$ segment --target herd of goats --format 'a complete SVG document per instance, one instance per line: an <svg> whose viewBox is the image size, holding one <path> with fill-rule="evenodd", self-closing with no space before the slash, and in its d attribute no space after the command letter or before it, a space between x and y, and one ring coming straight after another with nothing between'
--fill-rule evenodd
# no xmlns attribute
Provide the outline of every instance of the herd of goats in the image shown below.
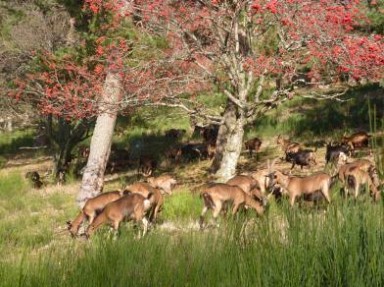
<svg viewBox="0 0 384 287"><path fill-rule="evenodd" d="M205 185L201 193L203 207L200 218L200 227L204 227L204 217L208 210L212 210L213 219L217 219L221 211L225 212L229 204L232 204L232 214L236 214L240 207L244 207L254 209L258 215L262 215L265 210L270 196L280 197L284 195L288 196L290 205L293 206L299 197L307 201L316 201L324 199L329 203L331 200L329 192L333 184L337 181L341 182L343 192L345 196L351 195L356 198L364 186L368 188L373 201L379 201L381 197L380 182L377 170L373 162L367 159L356 159L351 162L347 162L355 153L357 149L368 147L370 135L365 132L358 132L348 137L344 136L339 144L327 144L325 158L326 164L332 167L331 175L323 171L306 176L296 176L277 170L274 166L276 159L268 162L268 167L247 174L237 175L230 179L225 183L213 183ZM150 223L154 223L163 204L165 194L171 194L177 182L172 176L164 174L157 177L147 177L146 182L136 182L127 186L122 190L102 193L95 197L88 200L76 218L68 222L68 230L73 237L78 237L84 221L88 221L88 226L81 234L89 238L94 231L104 224L110 224L117 233L120 223L126 220L132 220L143 225L143 236L146 232ZM297 165L301 167L315 165L316 161L313 150L306 149L300 144L289 140L279 135L277 139L277 143L284 153L286 161L292 163L291 171ZM261 140L256 137L244 143L250 154L260 151Z"/></svg>

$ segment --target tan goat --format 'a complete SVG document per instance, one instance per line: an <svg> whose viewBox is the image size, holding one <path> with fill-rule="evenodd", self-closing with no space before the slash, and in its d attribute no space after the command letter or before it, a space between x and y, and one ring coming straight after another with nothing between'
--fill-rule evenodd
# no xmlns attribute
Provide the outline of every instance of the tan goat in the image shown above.
<svg viewBox="0 0 384 287"><path fill-rule="evenodd" d="M296 197L315 193L316 191L320 191L324 196L328 203L331 201L329 191L332 179L331 176L325 173L319 173L304 177L298 177L290 176L286 175L279 171L276 171L270 174L272 185L278 183L289 196L290 200L290 205L293 206L295 202Z"/></svg>
<svg viewBox="0 0 384 287"><path fill-rule="evenodd" d="M202 192L202 196L204 201L204 206L200 218L200 225L201 227L204 221L204 216L209 209L213 209L213 218L217 218L225 203L229 202L233 202L232 214L236 214L240 206L245 205L249 207L254 209L261 216L264 212L264 208L261 203L255 200L250 196L243 191L240 187L236 186L231 186L226 184L220 183L216 183L206 189Z"/></svg>
<svg viewBox="0 0 384 287"><path fill-rule="evenodd" d="M374 167L373 163L370 161L366 159L360 159L353 162L345 164L340 166L338 170L338 177L340 181L344 184L345 184L346 179L346 175L350 169L356 168L356 167L362 170L368 171L370 168Z"/></svg>
<svg viewBox="0 0 384 287"><path fill-rule="evenodd" d="M152 222L156 221L158 213L163 204L164 200L162 195L159 189L155 188L149 184L147 183L142 182L138 182L133 184L126 186L124 190L124 194L130 193L135 193L143 195L144 197L148 197L150 193L153 193L153 197L149 218L151 222Z"/></svg>
<svg viewBox="0 0 384 287"><path fill-rule="evenodd" d="M71 222L67 222L69 231L74 238L77 235L80 227L84 220L88 219L89 224L91 224L98 213L102 211L107 204L114 201L118 199L122 196L122 193L118 191L108 192L102 193L93 198L87 200L84 206L76 218Z"/></svg>
<svg viewBox="0 0 384 287"><path fill-rule="evenodd" d="M233 186L237 186L239 187L245 192L258 200L262 201L266 200L265 196L261 193L260 187L258 181L251 176L245 175L238 175L233 177L226 182L226 184Z"/></svg>
<svg viewBox="0 0 384 287"><path fill-rule="evenodd" d="M251 175L258 183L261 193L265 195L266 194L268 189L269 189L270 183L270 178L267 176L272 172L268 169L261 169L259 170L251 173Z"/></svg>
<svg viewBox="0 0 384 287"><path fill-rule="evenodd" d="M116 233L119 228L120 223L124 220L133 220L137 223L142 221L143 225L143 237L147 231L148 227L148 221L145 216L146 211L150 208L153 195L151 192L147 198L140 194L136 194L132 193L132 194L125 195L115 201L111 202L105 206L103 210L88 227L86 231L86 237L89 238L94 231L104 224L111 224Z"/></svg>
<svg viewBox="0 0 384 287"><path fill-rule="evenodd" d="M172 176L168 175L162 175L158 177L149 177L147 180L149 184L156 188L158 188L162 190L166 193L168 194L172 194L172 189L177 183L177 182Z"/></svg>
<svg viewBox="0 0 384 287"><path fill-rule="evenodd" d="M360 187L364 185L368 186L371 192L371 196L373 197L374 201L378 201L381 197L380 191L378 189L379 184L375 174L372 173L376 172L371 169L368 172L357 167L353 167L346 172L346 182L347 182L345 195L347 195L351 188L354 192L354 196L356 199L359 194Z"/></svg>

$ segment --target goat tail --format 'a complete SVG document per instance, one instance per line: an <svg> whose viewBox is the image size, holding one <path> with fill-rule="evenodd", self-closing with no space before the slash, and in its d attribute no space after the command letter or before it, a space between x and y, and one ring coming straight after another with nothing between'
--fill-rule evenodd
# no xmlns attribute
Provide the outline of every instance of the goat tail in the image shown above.
<svg viewBox="0 0 384 287"><path fill-rule="evenodd" d="M210 209L214 209L215 208L215 204L210 194L206 192L204 192L203 194L202 192L202 196L204 201L205 206Z"/></svg>

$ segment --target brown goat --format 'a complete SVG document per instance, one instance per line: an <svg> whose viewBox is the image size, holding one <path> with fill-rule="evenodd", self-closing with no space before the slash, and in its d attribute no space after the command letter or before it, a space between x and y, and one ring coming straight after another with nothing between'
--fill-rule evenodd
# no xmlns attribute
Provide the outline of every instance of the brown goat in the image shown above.
<svg viewBox="0 0 384 287"><path fill-rule="evenodd" d="M240 187L244 192L251 196L260 201L262 201L266 200L264 196L261 192L258 181L251 176L245 175L238 175L233 177L226 182L227 185L236 186Z"/></svg>
<svg viewBox="0 0 384 287"><path fill-rule="evenodd" d="M172 176L168 175L160 175L162 176L155 177L151 177L147 178L148 183L154 187L162 190L166 193L168 194L172 194L172 189L177 183L177 182Z"/></svg>
<svg viewBox="0 0 384 287"><path fill-rule="evenodd" d="M270 178L267 176L272 172L268 169L261 169L257 171L250 174L258 183L261 193L265 195L270 186Z"/></svg>
<svg viewBox="0 0 384 287"><path fill-rule="evenodd" d="M380 199L380 192L378 189L379 184L378 181L374 182L374 172L371 168L368 172L359 168L355 166L355 167L349 169L346 173L346 177L347 187L345 191L345 197L348 193L351 188L354 192L354 196L356 199L359 194L359 190L362 185L367 185L371 192L371 195L376 202Z"/></svg>
<svg viewBox="0 0 384 287"><path fill-rule="evenodd" d="M243 191L240 187L236 186L231 186L226 184L220 183L216 183L206 189L202 192L202 196L204 201L204 206L200 218L200 225L201 227L204 221L204 216L209 209L213 209L213 218L216 219L222 209L224 204L228 202L233 202L232 214L236 214L236 213L241 205L245 205L249 207L254 209L261 216L264 212L264 208L261 203L255 200L250 196Z"/></svg>
<svg viewBox="0 0 384 287"><path fill-rule="evenodd" d="M349 170L354 168L356 167L362 170L368 171L370 168L374 167L374 166L371 161L370 161L366 159L360 159L353 162L345 164L339 167L338 172L338 177L342 184L345 184L347 174Z"/></svg>
<svg viewBox="0 0 384 287"><path fill-rule="evenodd" d="M342 139L342 143L346 144L353 150L357 148L366 147L368 146L369 139L371 136L367 133L363 131L362 132L358 132L353 134L349 136L345 136L345 134Z"/></svg>
<svg viewBox="0 0 384 287"><path fill-rule="evenodd" d="M138 171L137 173L139 177L140 174L144 176L144 177L148 177L152 174L154 170L157 166L157 162L155 159L148 155L144 155L139 158Z"/></svg>
<svg viewBox="0 0 384 287"><path fill-rule="evenodd" d="M119 228L120 223L124 220L128 220L130 219L136 222L142 221L144 228L143 233L143 237L147 231L148 227L148 221L145 217L145 212L150 208L153 195L152 192L147 198L139 194L130 194L122 196L121 198L106 205L104 209L95 219L88 227L86 231L86 237L89 238L92 233L102 225L108 223L112 225L113 229L117 232Z"/></svg>
<svg viewBox="0 0 384 287"><path fill-rule="evenodd" d="M324 173L319 173L304 177L295 177L286 175L278 171L276 171L270 174L273 186L276 182L288 193L290 200L290 205L293 206L295 202L296 197L303 195L311 194L319 191L323 194L328 203L331 201L329 191L332 179L328 174Z"/></svg>
<svg viewBox="0 0 384 287"><path fill-rule="evenodd" d="M80 212L76 218L71 222L67 222L68 226L68 230L73 237L77 236L80 227L84 220L88 219L89 224L91 224L98 213L102 211L107 204L114 201L118 199L122 196L122 193L118 191L108 192L102 193L93 198L87 200L85 204Z"/></svg>
<svg viewBox="0 0 384 287"><path fill-rule="evenodd" d="M148 197L151 193L153 194L153 198L151 208L149 215L149 220L152 222L156 221L158 213L163 204L164 200L162 195L159 189L155 188L149 184L147 183L142 182L138 182L131 185L126 186L124 190L124 194L130 193L140 194L144 196L144 197Z"/></svg>
<svg viewBox="0 0 384 287"><path fill-rule="evenodd" d="M300 144L296 142L292 142L288 139L283 138L281 135L278 135L277 140L277 144L280 145L285 154L291 153L295 153L299 152L302 148Z"/></svg>
<svg viewBox="0 0 384 287"><path fill-rule="evenodd" d="M251 158L254 150L255 154L256 153L259 151L261 146L262 142L259 138L255 137L256 138L249 139L249 140L245 142L245 149L249 151L249 154Z"/></svg>

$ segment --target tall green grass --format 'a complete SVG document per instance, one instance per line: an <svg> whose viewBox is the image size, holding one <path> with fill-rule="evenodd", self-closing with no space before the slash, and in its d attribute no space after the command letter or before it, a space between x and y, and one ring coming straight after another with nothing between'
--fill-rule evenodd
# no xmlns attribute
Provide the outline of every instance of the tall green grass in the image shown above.
<svg viewBox="0 0 384 287"><path fill-rule="evenodd" d="M34 261L21 260L13 269L9 266L3 266L8 272L3 274L3 286L83 286L382 286L384 282L384 258L381 251L384 243L384 232L382 220L383 204L372 205L370 201L348 202L330 205L326 209L306 211L298 208L289 208L271 213L264 218L256 218L252 215L225 221L219 228L202 231L191 231L172 234L153 232L140 240L135 239L133 230L125 230L116 241L100 233L87 242L82 242L82 252L76 252L69 246L61 252L54 250L41 255Z"/></svg>

